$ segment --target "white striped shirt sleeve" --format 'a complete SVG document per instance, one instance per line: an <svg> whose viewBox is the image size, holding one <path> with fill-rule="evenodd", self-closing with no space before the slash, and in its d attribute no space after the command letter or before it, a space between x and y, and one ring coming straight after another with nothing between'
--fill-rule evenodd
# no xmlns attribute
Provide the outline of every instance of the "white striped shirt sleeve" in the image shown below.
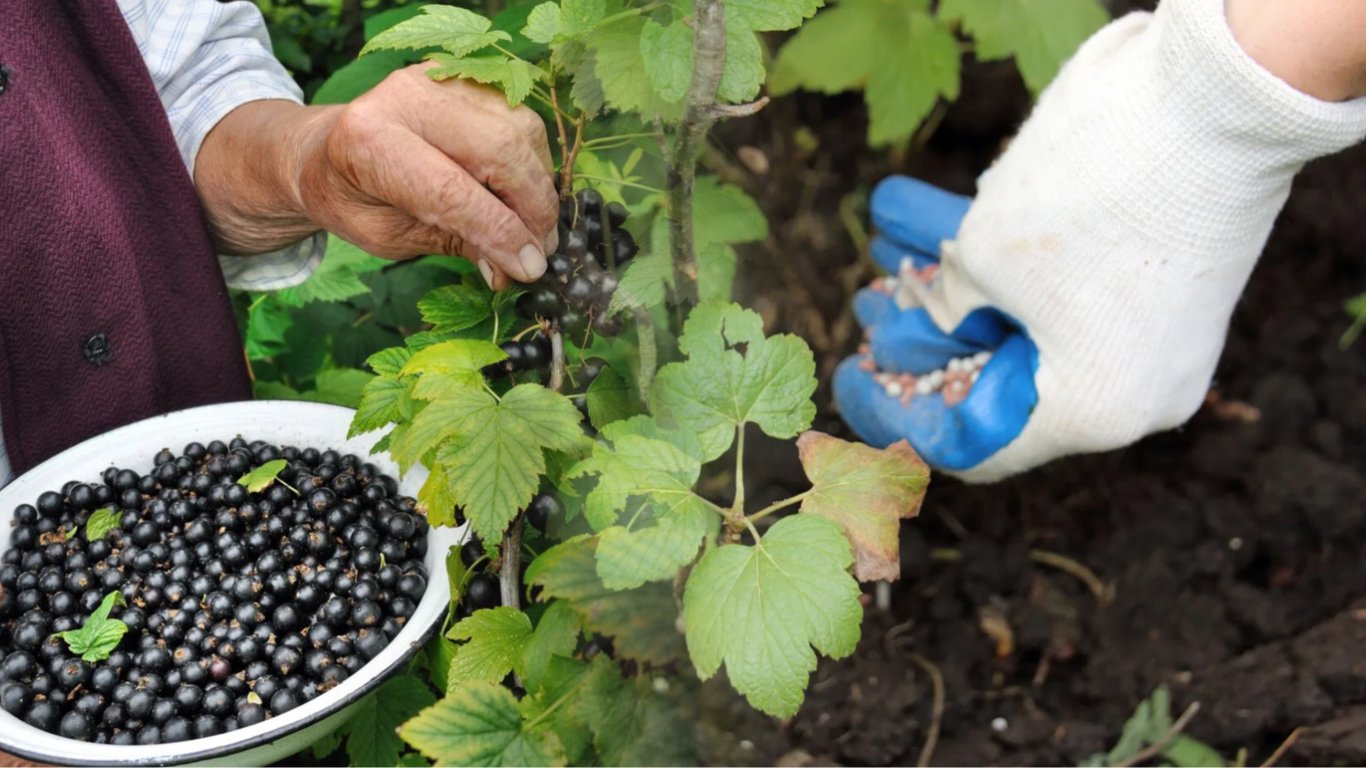
<svg viewBox="0 0 1366 768"><path fill-rule="evenodd" d="M142 56L167 114L180 153L190 172L206 134L229 112L248 101L276 99L302 103L302 92L273 54L266 26L259 10L249 1L220 2L216 0L117 0ZM220 264L230 287L252 290L277 290L302 283L322 260L327 235L321 232L279 251L247 257L220 257Z"/></svg>

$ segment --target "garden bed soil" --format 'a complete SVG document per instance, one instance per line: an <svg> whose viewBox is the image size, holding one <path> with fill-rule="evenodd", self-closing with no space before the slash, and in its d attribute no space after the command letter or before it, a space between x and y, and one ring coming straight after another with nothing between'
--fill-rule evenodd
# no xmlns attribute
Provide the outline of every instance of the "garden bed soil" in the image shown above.
<svg viewBox="0 0 1366 768"><path fill-rule="evenodd" d="M1067 459L995 486L966 486L944 476L934 478L920 518L903 525L902 578L891 589L889 610L870 605L858 651L847 660L822 662L801 712L782 724L755 714L724 691L711 690L705 727L709 763L915 765L935 719L931 664L943 676L944 700L933 764L1073 764L1109 749L1136 705L1162 683L1172 689L1174 715L1195 701L1201 706L1186 730L1231 758L1242 748L1257 765L1299 727L1307 727L1282 763L1366 763L1366 341L1341 350L1338 339L1348 324L1341 303L1366 289L1366 230L1360 190L1366 189L1366 146L1314 164L1302 174L1238 308L1215 382L1218 397L1185 426L1112 453ZM897 162L863 149L862 107L857 97L782 100L751 124L724 133L731 160L712 158L753 191L776 224L771 239L743 270L744 300L764 314L772 329L803 334L816 350L822 382L859 341L848 310L851 289L875 275L857 242L864 209L840 201L889 173L909 173L966 194L1027 110L1027 99L1009 64L970 66L962 94L924 150ZM756 503L799 491L805 481L790 446L760 443L747 470ZM1063 555L1092 570L1113 595L1105 604L1076 575L1036 560L1032 549ZM847 436L822 385L817 428ZM742 146L758 147L770 161L766 174L754 175L734 159L754 156Z"/></svg>

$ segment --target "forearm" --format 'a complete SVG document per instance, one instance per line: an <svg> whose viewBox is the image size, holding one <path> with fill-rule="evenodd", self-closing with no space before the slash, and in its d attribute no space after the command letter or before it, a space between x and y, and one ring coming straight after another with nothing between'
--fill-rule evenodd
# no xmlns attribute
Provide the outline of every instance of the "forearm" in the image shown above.
<svg viewBox="0 0 1366 768"><path fill-rule="evenodd" d="M1299 91L1325 101L1342 101L1366 95L1366 3L1335 0L1302 0L1293 3L1280 0L1227 0L1225 8L1230 29L1241 47L1265 69Z"/></svg>
<svg viewBox="0 0 1366 768"><path fill-rule="evenodd" d="M281 248L304 238L321 228L306 212L298 186L304 155L326 136L326 128L334 119L339 107L306 107L280 99L247 102L226 115L206 136L195 163L194 178L218 252L231 255L263 253Z"/></svg>

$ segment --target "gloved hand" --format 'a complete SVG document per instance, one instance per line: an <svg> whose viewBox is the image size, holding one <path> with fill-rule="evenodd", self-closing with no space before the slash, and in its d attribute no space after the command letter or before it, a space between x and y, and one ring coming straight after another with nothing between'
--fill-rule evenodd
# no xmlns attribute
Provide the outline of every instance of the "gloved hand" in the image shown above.
<svg viewBox="0 0 1366 768"><path fill-rule="evenodd" d="M1153 14L1130 14L1095 34L1061 71L1003 157L979 179L978 197L972 202L909 179L889 179L874 192L875 260L895 275L856 296L856 316L869 334L868 347L841 365L835 377L836 402L853 430L875 446L907 438L930 465L974 481L994 480L1067 454L1111 449L1186 421L1204 399L1226 333L1228 320L1298 170L1309 160L1353 144L1366 135L1366 100L1328 103L1294 90L1248 57L1229 32L1222 0L1168 0Z"/></svg>

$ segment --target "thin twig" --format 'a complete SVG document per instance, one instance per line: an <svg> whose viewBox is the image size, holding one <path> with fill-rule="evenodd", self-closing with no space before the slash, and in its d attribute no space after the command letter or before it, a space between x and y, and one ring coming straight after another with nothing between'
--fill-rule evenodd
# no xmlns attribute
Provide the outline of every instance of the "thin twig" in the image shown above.
<svg viewBox="0 0 1366 768"><path fill-rule="evenodd" d="M686 98L684 114L677 128L677 141L668 163L667 184L669 196L672 259L676 305L687 309L698 302L698 269L694 240L693 203L692 199L697 160L704 145L706 135L717 118L714 111L726 55L725 0L694 0L694 21L693 70Z"/></svg>
<svg viewBox="0 0 1366 768"><path fill-rule="evenodd" d="M709 109L713 120L738 118L751 116L762 110L771 101L767 95L755 101L743 104L716 104Z"/></svg>
<svg viewBox="0 0 1366 768"><path fill-rule="evenodd" d="M653 320L648 310L641 308L634 308L633 315L637 331L637 342L639 366L637 373L637 383L640 396L644 398L648 396L655 375L657 363L657 348Z"/></svg>
<svg viewBox="0 0 1366 768"><path fill-rule="evenodd" d="M1200 709L1199 701L1191 703L1181 715L1163 735L1155 742L1126 759L1115 764L1112 768L1132 768L1158 756L1183 732Z"/></svg>
<svg viewBox="0 0 1366 768"><path fill-rule="evenodd" d="M1029 553L1030 559L1037 563L1047 565L1075 576L1083 582L1102 606L1114 600L1113 587L1106 584L1090 569L1078 561L1059 554L1043 550L1031 549Z"/></svg>
<svg viewBox="0 0 1366 768"><path fill-rule="evenodd" d="M923 670L931 679L933 695L932 718L928 729L925 743L922 748L917 761L917 768L925 768L929 765L938 741L945 705L945 686L941 670L926 658L916 653L910 653L909 657L911 661Z"/></svg>
<svg viewBox="0 0 1366 768"><path fill-rule="evenodd" d="M1287 737L1267 759L1261 764L1261 768L1269 768L1279 762L1307 730L1308 729L1302 726L1292 731Z"/></svg>
<svg viewBox="0 0 1366 768"><path fill-rule="evenodd" d="M550 336L552 351L552 361L550 375L549 388L557 392L562 390L565 378L566 368L563 339L558 327L552 326L550 330Z"/></svg>
<svg viewBox="0 0 1366 768"><path fill-rule="evenodd" d="M552 80L549 92L561 154L560 185L560 195L562 199L568 199L573 193L572 189L573 163L570 154L570 145L564 119L559 106L557 92L554 82Z"/></svg>
<svg viewBox="0 0 1366 768"><path fill-rule="evenodd" d="M520 594L520 562L523 521L522 516L518 515L505 533L501 551L501 562L499 576L502 604L518 611L521 609Z"/></svg>

